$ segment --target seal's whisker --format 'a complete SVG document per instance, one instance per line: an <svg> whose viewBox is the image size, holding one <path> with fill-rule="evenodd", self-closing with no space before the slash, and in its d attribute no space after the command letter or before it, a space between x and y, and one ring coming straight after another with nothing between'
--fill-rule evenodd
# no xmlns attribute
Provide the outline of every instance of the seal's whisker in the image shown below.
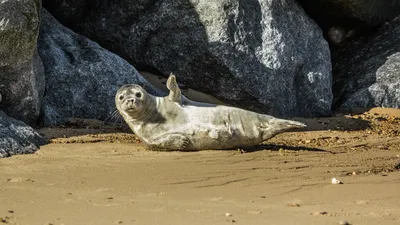
<svg viewBox="0 0 400 225"><path fill-rule="evenodd" d="M122 117L119 112L118 109L114 109L112 113L110 113L109 117L105 120L108 122L114 123L118 123L122 122Z"/></svg>

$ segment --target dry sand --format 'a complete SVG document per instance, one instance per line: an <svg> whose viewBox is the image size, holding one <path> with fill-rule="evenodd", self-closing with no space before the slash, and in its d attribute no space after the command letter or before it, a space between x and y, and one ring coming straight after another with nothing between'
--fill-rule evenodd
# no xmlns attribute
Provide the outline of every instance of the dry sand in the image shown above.
<svg viewBox="0 0 400 225"><path fill-rule="evenodd" d="M355 225L382 224L400 224L400 110L390 109L373 109L366 113L355 115L339 115L335 117L316 119L301 119L310 126L303 131L281 134L257 148L219 151L177 152L158 152L148 151L127 128L89 120L75 120L63 127L40 129L50 142L33 155L22 155L0 160L0 223L25 225L32 224L76 225L85 224L101 225L106 224L172 224L176 225L233 224L255 225L260 224L338 224L345 221ZM333 177L341 180L344 184L330 184Z"/></svg>

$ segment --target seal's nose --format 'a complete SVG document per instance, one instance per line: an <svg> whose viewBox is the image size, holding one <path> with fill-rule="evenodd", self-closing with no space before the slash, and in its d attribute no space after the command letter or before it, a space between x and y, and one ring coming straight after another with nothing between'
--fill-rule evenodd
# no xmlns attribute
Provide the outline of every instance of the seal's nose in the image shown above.
<svg viewBox="0 0 400 225"><path fill-rule="evenodd" d="M133 98L128 99L126 100L126 104L131 104L135 103L135 99Z"/></svg>

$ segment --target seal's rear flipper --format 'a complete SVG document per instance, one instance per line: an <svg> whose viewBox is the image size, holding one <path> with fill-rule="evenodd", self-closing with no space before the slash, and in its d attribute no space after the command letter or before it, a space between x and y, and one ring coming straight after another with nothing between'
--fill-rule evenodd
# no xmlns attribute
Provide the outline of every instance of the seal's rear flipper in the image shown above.
<svg viewBox="0 0 400 225"><path fill-rule="evenodd" d="M288 120L280 119L274 119L270 121L271 124L275 124L273 125L278 129L283 129L288 130L286 129L301 128L305 128L306 126L305 124L297 121Z"/></svg>
<svg viewBox="0 0 400 225"><path fill-rule="evenodd" d="M171 73L167 81L166 85L170 92L168 96L168 98L170 101L178 103L180 105L182 105L182 96L181 91L177 83L175 75Z"/></svg>
<svg viewBox="0 0 400 225"><path fill-rule="evenodd" d="M267 125L265 129L263 129L263 139L266 140L280 133L294 129L303 128L307 127L306 126L305 124L297 121L287 120L275 118L269 120Z"/></svg>

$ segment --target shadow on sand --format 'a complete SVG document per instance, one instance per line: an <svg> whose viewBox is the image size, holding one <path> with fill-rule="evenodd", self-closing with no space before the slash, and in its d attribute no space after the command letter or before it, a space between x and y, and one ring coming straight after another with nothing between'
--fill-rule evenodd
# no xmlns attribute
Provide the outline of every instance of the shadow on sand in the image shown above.
<svg viewBox="0 0 400 225"><path fill-rule="evenodd" d="M267 150L274 151L278 151L282 149L292 151L310 151L315 152L334 153L323 149L310 147L302 146L294 146L284 145L266 144L262 144L257 146L246 148L243 149L244 152L253 152Z"/></svg>
<svg viewBox="0 0 400 225"><path fill-rule="evenodd" d="M302 129L294 130L294 132L315 131L324 131L322 130L331 131L353 131L364 130L370 128L371 126L370 122L365 120L353 118L350 116L340 115L331 117L309 118L295 118L293 119L304 123L308 126Z"/></svg>

